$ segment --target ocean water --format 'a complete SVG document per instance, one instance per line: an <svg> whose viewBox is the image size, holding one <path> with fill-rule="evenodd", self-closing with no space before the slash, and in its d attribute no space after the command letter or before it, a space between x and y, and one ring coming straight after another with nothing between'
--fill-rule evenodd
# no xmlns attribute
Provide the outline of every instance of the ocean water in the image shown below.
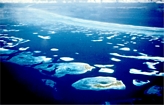
<svg viewBox="0 0 164 105"><path fill-rule="evenodd" d="M161 97L163 96L162 92L156 92L154 97L147 96L144 94L149 94L146 90L153 86L157 86L162 87L164 73L163 68L164 57L163 56L163 46L164 40L163 35L164 31L163 27L155 27L159 25L152 26L151 22L145 26L141 26L135 25L135 21L131 24L122 24L111 22L106 22L103 20L87 19L68 16L38 8L31 7L31 5L23 6L4 6L0 9L4 12L1 13L0 36L0 41L1 47L0 49L2 69L1 68L2 76L2 102L7 103L43 103L80 104L135 104L135 102L144 103L162 103ZM3 101L3 97L10 101ZM5 74L7 71L10 75ZM149 101L154 99L156 101ZM11 80L14 81L12 84Z"/></svg>

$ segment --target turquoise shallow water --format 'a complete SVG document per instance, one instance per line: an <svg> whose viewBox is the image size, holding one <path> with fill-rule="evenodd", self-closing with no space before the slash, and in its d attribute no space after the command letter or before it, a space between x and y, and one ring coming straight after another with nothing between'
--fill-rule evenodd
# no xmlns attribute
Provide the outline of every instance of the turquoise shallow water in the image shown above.
<svg viewBox="0 0 164 105"><path fill-rule="evenodd" d="M0 38L1 47L0 51L1 57L1 62L4 63L4 70L9 71L18 82L27 88L30 92L34 92L36 96L49 100L46 97L56 102L63 103L79 103L84 104L88 103L97 104L102 104L106 102L115 103L127 103L132 104L135 99L142 99L144 96L144 91L151 86L157 85L162 86L163 74L162 66L164 61L163 54L163 28L130 25L111 23L81 19L60 15L55 13L29 7L27 8L14 8L12 11L6 10L6 18L2 18L3 22L1 25L1 31ZM90 83L96 85L99 83L99 79L95 82L91 83L92 79L83 84L78 84L82 87L74 87L72 84L82 79L90 77L100 77L98 76L109 77L113 77L121 81L125 88L112 88L94 90L93 86L85 85ZM102 87L106 81L104 80L97 86ZM110 80L106 80L110 83L104 86L111 85ZM84 85L85 90L81 89ZM28 99L31 96L27 96ZM101 69L103 72L100 72ZM106 71L104 71L104 67Z"/></svg>

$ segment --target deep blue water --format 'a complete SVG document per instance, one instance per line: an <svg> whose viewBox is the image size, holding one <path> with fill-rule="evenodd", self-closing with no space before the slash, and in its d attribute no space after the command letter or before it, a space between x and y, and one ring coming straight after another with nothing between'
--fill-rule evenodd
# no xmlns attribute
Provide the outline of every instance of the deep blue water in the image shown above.
<svg viewBox="0 0 164 105"><path fill-rule="evenodd" d="M62 15L58 15L55 13L29 7L18 7L8 8L4 6L2 9L3 11L1 19L2 21L0 30L1 30L0 36L1 40L1 48L3 48L18 51L10 54L4 53L1 49L2 77L2 87L2 92L4 88L6 88L5 92L9 93L4 97L14 103L20 103L14 98L12 101L12 97L20 98L24 91L27 95L23 95L21 103L26 103L29 97L30 102L34 101L34 103L39 102L40 97L53 103L59 102L57 103L94 104L103 104L108 101L112 104L119 103L132 104L135 99L140 99L144 98L144 91L150 87L156 85L162 86L163 76L158 76L159 73L163 73L163 29L155 26L161 26L155 24L153 29L152 23L150 21L150 27L142 26L137 26L138 21L133 21L133 26L118 24L105 23L100 19L98 23L90 20L86 21L82 16L82 19L77 19L74 17L69 17ZM10 60L23 52L28 52L28 51L32 53L34 57L45 56L51 59L53 63L60 63L83 62L95 67L93 70L85 73L73 75L67 74L62 77L52 76L55 74L55 70L50 72L45 70L41 74L41 70L35 68L36 65L44 64L44 62L32 63L36 61L30 62L31 58L25 57L26 58L18 57L15 61ZM121 81L125 84L126 88L125 90L109 90L111 89L97 91L91 90L79 90L72 87L71 84L83 78L90 77L95 77L97 76L114 77ZM114 69L114 73L102 73L98 71L102 68L94 65L97 64L106 65L111 64L115 66L109 68ZM128 71L133 68L147 72L158 71L160 72L153 75L147 75L133 74ZM132 83L133 78L142 81L150 80L150 82L142 86L137 86ZM54 87L46 86L42 79L48 79L52 80L56 83ZM11 83L7 84L11 81L12 76L18 83L17 85ZM60 58L65 57L74 58L70 61L65 61ZM157 63L152 66L156 69L152 69L146 62ZM17 89L14 93L14 89L19 88L21 83L22 89L27 88L23 91ZM30 41L21 44L20 38ZM11 75L9 76L5 77L5 69ZM146 97L146 99L139 103L149 103ZM51 51L52 47L58 49L58 51ZM122 56L114 56L112 53L120 54ZM121 48L128 48L131 50L121 50ZM115 58L121 61L112 60L111 58ZM20 50L20 48L27 48L27 50ZM32 96L28 92L36 95L36 97ZM42 51L39 53L34 53L34 51ZM155 102L161 103L163 101L160 100ZM10 87L10 84L14 85L14 88ZM141 55L144 58L138 59ZM15 39L11 36L14 36L16 41L10 39ZM21 59L26 59L20 63ZM4 101L4 103L9 103L11 102ZM154 60L153 57L159 57ZM29 61L32 65L28 65ZM2 57L7 56L7 59ZM158 23L162 22L160 19ZM12 47L6 46L11 45Z"/></svg>

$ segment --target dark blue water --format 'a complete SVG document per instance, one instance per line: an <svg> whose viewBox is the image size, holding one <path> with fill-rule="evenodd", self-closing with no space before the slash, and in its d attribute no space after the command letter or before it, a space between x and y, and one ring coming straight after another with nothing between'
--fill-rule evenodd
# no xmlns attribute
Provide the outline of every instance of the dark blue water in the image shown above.
<svg viewBox="0 0 164 105"><path fill-rule="evenodd" d="M129 24L133 22L132 27L127 25L122 25L122 23L127 24L121 21L119 25L102 23L100 21L104 22L105 20L101 19L97 20L100 24L93 21L84 21L89 18L89 12L87 18L81 17L82 20L75 19L76 16L69 18L62 15L59 16L55 13L29 7L16 6L10 7L8 5L1 8L4 12L1 15L1 31L0 35L1 41L1 48L3 48L18 51L10 54L4 53L1 49L2 77L2 103L41 103L84 104L103 104L108 101L112 104L119 103L130 104L135 103L134 100L141 99L140 104L149 103L148 98L144 96L144 91L150 87L156 85L162 86L163 76L158 76L159 73L163 73L163 49L163 29L159 28L161 21L160 13L151 18L158 20L154 25L155 29L151 28L152 26L153 28L152 19L145 21L145 26L134 26L138 25L138 21L129 20ZM67 74L62 77L52 76L55 74L55 70L51 71L42 71L34 67L45 62L39 62L32 64L36 61L31 62L29 56L24 57L18 57L15 61L10 60L23 52L31 52L34 57L45 56L52 59L52 63L61 63L82 62L96 67L92 70L85 73L73 75ZM98 91L90 90L79 90L72 87L71 85L75 82L83 78L90 77L95 77L97 76L114 77L121 81L125 84L126 88L125 90L110 90L110 89ZM102 68L94 65L97 64L106 65L111 64L115 65L110 69L114 69L114 73L102 73L98 71ZM160 71L153 75L147 75L133 74L129 72L133 68L144 71L145 72ZM137 79L143 81L149 80L151 82L141 86L135 86L132 82L133 79ZM55 81L55 86L45 85L44 79L49 79ZM72 61L64 61L60 59L62 57L69 57L75 59ZM145 62L150 62L155 63L155 69L150 68ZM149 57L149 59L144 58L142 59L138 59L143 53L145 57ZM108 22L115 23L119 23L120 20L116 22L117 18L114 22L109 18ZM30 40L30 41L23 43L19 39ZM51 38L45 39L38 36L48 36ZM10 40L10 38L15 39L11 36L17 37L16 41ZM110 55L113 53L121 54L121 56ZM119 61L111 60L112 57L121 60ZM153 103L161 103L160 98ZM51 51L52 48L57 48L59 51ZM151 57L160 57L160 59L155 60ZM119 50L125 47L131 50ZM138 9L128 11L136 11L136 14L139 13ZM28 47L27 50L20 50L20 48L25 48ZM36 51L41 51L41 53L33 53ZM127 11L121 11L125 15ZM144 15L143 18L149 18ZM142 15L137 18L141 19ZM96 20L91 18L88 20ZM128 58L129 56L133 56L132 58ZM149 28L144 27L146 26L150 26ZM10 42L12 47L9 47Z"/></svg>

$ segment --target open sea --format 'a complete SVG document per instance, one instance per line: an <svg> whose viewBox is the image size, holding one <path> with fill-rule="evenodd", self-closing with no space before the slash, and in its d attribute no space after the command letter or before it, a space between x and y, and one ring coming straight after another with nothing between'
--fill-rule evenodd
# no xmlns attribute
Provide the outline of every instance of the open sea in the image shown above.
<svg viewBox="0 0 164 105"><path fill-rule="evenodd" d="M137 104L163 104L163 100L164 54L163 50L164 46L163 11L164 13L163 4L149 3L112 3L96 4L92 3L88 4L83 3L79 4L68 3L64 4L10 4L8 3L4 4L0 3L0 36L1 88L1 104L16 104L79 104L117 105L124 104L132 105Z"/></svg>

